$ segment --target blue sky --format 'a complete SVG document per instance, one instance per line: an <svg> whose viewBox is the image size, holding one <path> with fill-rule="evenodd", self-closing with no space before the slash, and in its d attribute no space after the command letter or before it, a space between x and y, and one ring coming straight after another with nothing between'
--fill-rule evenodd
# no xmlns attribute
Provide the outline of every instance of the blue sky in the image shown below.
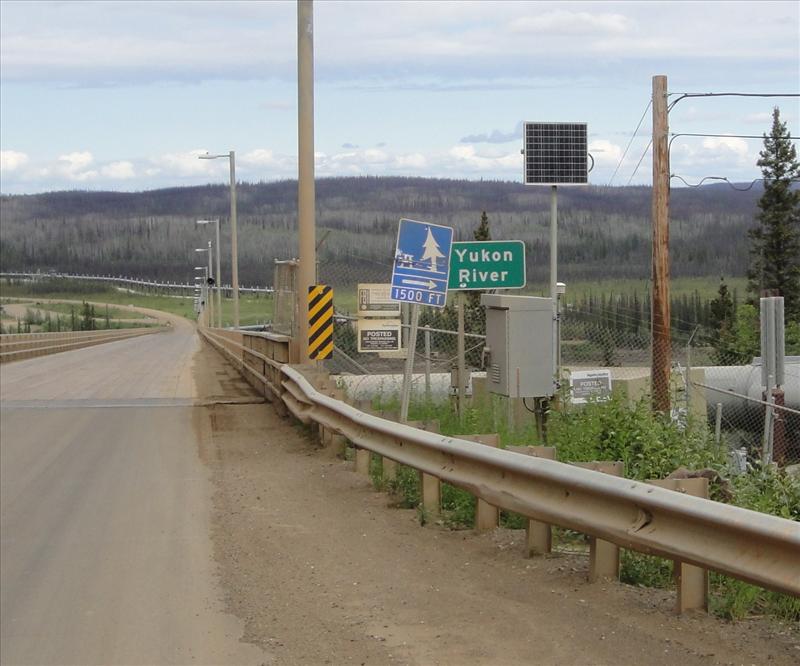
<svg viewBox="0 0 800 666"><path fill-rule="evenodd" d="M800 93L800 2L414 2L317 0L315 7L315 132L318 176L393 175L521 180L521 122L525 120L587 122L595 169L590 175L592 184L650 183L649 154L633 173L650 137L649 111L623 162L621 157L649 101L652 75L668 75L670 92ZM297 177L296 10L295 2L31 2L0 2L0 190L5 194L67 189L133 190L228 181L227 162L197 160L197 154L236 151L238 179L253 182ZM793 134L800 134L799 98L703 98L682 100L669 115L671 132L760 135L769 129L772 106L778 105ZM746 182L760 175L755 164L761 141L730 137L674 139L671 170L691 182L713 175Z"/></svg>

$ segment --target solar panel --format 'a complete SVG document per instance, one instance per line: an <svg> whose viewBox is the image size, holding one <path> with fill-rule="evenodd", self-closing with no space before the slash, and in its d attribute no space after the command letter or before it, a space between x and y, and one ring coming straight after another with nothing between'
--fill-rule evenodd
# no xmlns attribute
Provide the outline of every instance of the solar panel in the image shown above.
<svg viewBox="0 0 800 666"><path fill-rule="evenodd" d="M524 183L542 185L587 184L588 179L587 154L587 123L529 122L524 122Z"/></svg>

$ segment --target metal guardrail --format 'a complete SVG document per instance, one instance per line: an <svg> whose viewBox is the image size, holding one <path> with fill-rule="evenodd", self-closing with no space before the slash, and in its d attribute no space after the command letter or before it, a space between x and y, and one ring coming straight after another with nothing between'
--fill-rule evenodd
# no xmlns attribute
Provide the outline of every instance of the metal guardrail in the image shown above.
<svg viewBox="0 0 800 666"><path fill-rule="evenodd" d="M0 363L8 362L96 345L164 331L169 327L159 327L136 328L117 330L84 331L43 333L4 334L0 338Z"/></svg>
<svg viewBox="0 0 800 666"><path fill-rule="evenodd" d="M689 563L768 588L800 596L800 523L606 474L428 432L365 413L316 390L298 368L277 362L228 338L225 353L245 374L250 373L303 423L315 422L347 438L355 445L465 489L484 501L533 519L576 530L614 543L622 547ZM244 362L247 356L267 363L272 373L279 372L280 385ZM205 329L200 332L219 349L220 336Z"/></svg>
<svg viewBox="0 0 800 666"><path fill-rule="evenodd" d="M144 280L130 277L83 275L64 273L32 273L10 272L0 272L0 278L25 278L38 279L57 278L93 281L105 281L147 288L170 289L181 291L193 291L197 285L193 283L189 284ZM248 293L258 293L271 294L274 290L270 287L244 287L240 286L238 291ZM232 289L231 285L218 285L224 291Z"/></svg>

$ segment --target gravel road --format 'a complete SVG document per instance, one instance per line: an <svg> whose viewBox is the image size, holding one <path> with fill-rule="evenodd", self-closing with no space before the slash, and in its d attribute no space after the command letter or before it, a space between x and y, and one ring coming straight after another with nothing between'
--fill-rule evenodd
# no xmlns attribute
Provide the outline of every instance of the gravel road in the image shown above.
<svg viewBox="0 0 800 666"><path fill-rule="evenodd" d="M352 464L330 457L308 438L305 429L279 417L266 405L214 405L205 415L212 436L201 451L215 482L213 538L228 610L244 621L246 639L266 649L273 664L480 664L491 665L532 664L797 664L800 657L800 633L794 629L752 620L731 625L703 614L673 615L674 593L639 589L616 583L585 584L588 560L579 556L526 559L522 557L523 531L500 530L484 535L432 526L420 527L415 512L391 507L391 499L353 471ZM196 368L214 367L210 362L196 364ZM200 354L217 354L209 347Z"/></svg>

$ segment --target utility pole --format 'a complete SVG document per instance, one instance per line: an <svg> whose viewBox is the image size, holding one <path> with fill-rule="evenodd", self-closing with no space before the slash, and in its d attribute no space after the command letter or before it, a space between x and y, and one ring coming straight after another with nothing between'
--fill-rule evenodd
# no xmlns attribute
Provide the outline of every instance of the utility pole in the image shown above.
<svg viewBox="0 0 800 666"><path fill-rule="evenodd" d="M299 265L297 269L296 292L297 305L296 310L298 339L298 358L293 361L302 363L308 360L308 335L307 300L309 287L315 284L316 260L315 235L314 109L313 13L313 0L298 0L297 6L298 34L298 139L299 143L298 200L298 225Z"/></svg>
<svg viewBox="0 0 800 666"><path fill-rule="evenodd" d="M239 292L238 277L237 216L236 186L235 163L235 150L230 150L229 155L230 179L230 205L231 227L232 261L232 285L233 307L233 324L235 329L238 329L240 323L239 316Z"/></svg>
<svg viewBox="0 0 800 666"><path fill-rule="evenodd" d="M669 390L671 363L669 243L669 199L670 173L668 140L667 76L659 75L652 78L653 133L652 138L653 153L652 202L652 256L651 373L652 403L654 411L670 413L670 395Z"/></svg>

